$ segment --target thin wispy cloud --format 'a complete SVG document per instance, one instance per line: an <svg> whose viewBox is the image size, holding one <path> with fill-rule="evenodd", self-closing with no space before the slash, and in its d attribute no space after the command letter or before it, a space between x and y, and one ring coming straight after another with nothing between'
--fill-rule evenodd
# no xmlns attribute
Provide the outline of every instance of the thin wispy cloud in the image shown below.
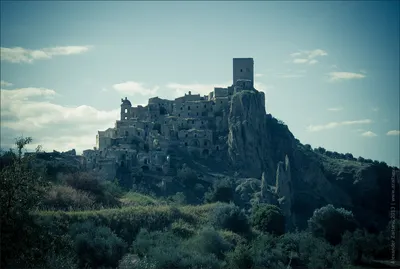
<svg viewBox="0 0 400 269"><path fill-rule="evenodd" d="M343 109L343 107L332 107L334 108L329 108L326 110L334 112L342 111Z"/></svg>
<svg viewBox="0 0 400 269"><path fill-rule="evenodd" d="M258 73L257 73L253 76L258 77L263 77L265 75Z"/></svg>
<svg viewBox="0 0 400 269"><path fill-rule="evenodd" d="M80 54L88 51L92 46L59 46L57 47L45 48L36 50L28 49L20 47L14 47L10 48L2 47L0 49L0 55L1 61L5 61L13 63L31 63L37 60L50 59L55 56Z"/></svg>
<svg viewBox="0 0 400 269"><path fill-rule="evenodd" d="M379 107L376 107L372 108L372 111L377 112L379 111Z"/></svg>
<svg viewBox="0 0 400 269"><path fill-rule="evenodd" d="M307 51L303 51L292 53L290 56L294 58L292 62L296 64L308 64L312 65L318 63L318 62L319 61L314 58L325 56L329 55L328 54L327 52L321 49L315 49L317 50Z"/></svg>
<svg viewBox="0 0 400 269"><path fill-rule="evenodd" d="M386 135L391 136L400 136L400 130L390 130L392 131L388 131Z"/></svg>
<svg viewBox="0 0 400 269"><path fill-rule="evenodd" d="M128 82L118 83L120 84L115 84L112 86L114 90L118 92L127 96L136 96L134 95L151 96L156 95L159 88L159 86L149 87L147 87L144 83L132 81L126 81Z"/></svg>
<svg viewBox="0 0 400 269"><path fill-rule="evenodd" d="M1 87L8 87L13 85L13 84L3 80L1 80Z"/></svg>
<svg viewBox="0 0 400 269"><path fill-rule="evenodd" d="M366 75L364 74L348 72L331 72L327 75L329 75L329 81L331 82L335 82L348 80L357 79L362 79L366 77Z"/></svg>
<svg viewBox="0 0 400 269"><path fill-rule="evenodd" d="M316 132L325 130L332 129L342 126L350 125L369 124L373 122L369 119L365 119L363 120L349 121L335 122L331 122L326 124L318 125L309 125L307 128L308 131L312 132Z"/></svg>
<svg viewBox="0 0 400 269"><path fill-rule="evenodd" d="M361 135L365 137L376 137L377 135L377 134L371 131L367 131L361 134Z"/></svg>

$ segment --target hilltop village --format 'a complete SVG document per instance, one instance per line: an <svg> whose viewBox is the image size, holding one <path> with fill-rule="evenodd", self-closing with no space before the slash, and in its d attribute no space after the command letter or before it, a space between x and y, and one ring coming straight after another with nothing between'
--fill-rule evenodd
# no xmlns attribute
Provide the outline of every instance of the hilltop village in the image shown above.
<svg viewBox="0 0 400 269"><path fill-rule="evenodd" d="M207 95L194 94L190 91L186 94L173 100L168 100L157 97L150 98L147 105L134 107L127 98L121 99L120 119L115 122L115 126L104 131L98 131L96 138L96 147L91 150L86 150L82 153L86 161L85 166L90 169L98 170L106 174L109 179L115 178L118 167L124 167L130 169L140 168L147 171L157 171L166 175L170 173L171 159L168 153L169 147L178 147L197 157L207 158L225 150L227 145L226 138L218 135L228 133L228 115L232 97L235 93L245 90L255 91L254 86L254 62L252 58L233 58L233 84L226 88L216 88Z"/></svg>

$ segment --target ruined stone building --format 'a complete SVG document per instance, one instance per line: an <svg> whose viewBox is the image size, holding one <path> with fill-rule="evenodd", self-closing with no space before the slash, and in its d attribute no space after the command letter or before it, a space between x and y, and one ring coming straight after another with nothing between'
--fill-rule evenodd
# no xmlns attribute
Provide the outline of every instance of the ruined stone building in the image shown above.
<svg viewBox="0 0 400 269"><path fill-rule="evenodd" d="M224 149L226 142L219 139L219 134L228 132L228 115L232 96L237 92L244 90L254 90L254 62L252 58L234 58L233 63L233 84L226 88L216 88L207 95L194 94L190 91L186 94L173 100L168 100L157 97L150 98L146 106L133 106L127 98L121 99L120 119L116 121L114 127L103 131L98 131L96 138L96 147L92 150L85 150L83 154L86 160L86 166L90 169L95 169L105 172L111 180L115 177L118 167L135 168L140 168L144 170L157 171L167 174L170 166L170 157L167 150L171 147L177 147L187 151L192 154L202 158L207 158Z"/></svg>

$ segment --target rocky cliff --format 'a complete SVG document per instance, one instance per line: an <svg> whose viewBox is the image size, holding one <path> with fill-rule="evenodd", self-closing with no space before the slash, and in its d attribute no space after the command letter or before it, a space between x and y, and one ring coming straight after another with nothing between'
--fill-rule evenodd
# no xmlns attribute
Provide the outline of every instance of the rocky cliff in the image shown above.
<svg viewBox="0 0 400 269"><path fill-rule="evenodd" d="M353 159L347 160L325 156L301 144L292 134L286 125L269 115L265 111L265 98L262 92L254 90L238 92L233 96L228 117L229 131L227 145L228 149L227 153L232 167L244 177L261 179L262 174L267 185L275 186L280 205L287 218L293 221L296 226L303 227L316 208L329 204L352 210L358 219L371 230L382 226L388 221L390 206L391 168L384 164L370 163L361 163ZM263 186L264 192L267 187Z"/></svg>

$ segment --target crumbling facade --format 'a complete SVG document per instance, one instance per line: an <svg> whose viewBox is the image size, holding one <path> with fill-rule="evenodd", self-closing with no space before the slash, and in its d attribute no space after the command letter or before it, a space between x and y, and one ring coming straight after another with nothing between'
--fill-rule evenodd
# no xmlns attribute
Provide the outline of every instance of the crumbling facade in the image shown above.
<svg viewBox="0 0 400 269"><path fill-rule="evenodd" d="M190 91L186 94L173 100L162 99L158 97L150 98L146 106L133 106L127 98L121 99L120 119L115 122L115 126L104 131L99 131L96 137L96 147L92 150L86 150L82 153L86 159L86 164L89 169L95 169L105 172L110 179L115 178L118 167L126 167L132 169L140 168L144 170L157 171L167 174L169 172L170 158L168 151L170 146L178 147L192 154L202 158L208 158L222 149L224 142L217 138L219 134L228 132L228 115L232 96L237 92L244 90L253 90L254 80L253 59L249 58L233 59L233 85L226 88L217 87L207 95L194 94Z"/></svg>

